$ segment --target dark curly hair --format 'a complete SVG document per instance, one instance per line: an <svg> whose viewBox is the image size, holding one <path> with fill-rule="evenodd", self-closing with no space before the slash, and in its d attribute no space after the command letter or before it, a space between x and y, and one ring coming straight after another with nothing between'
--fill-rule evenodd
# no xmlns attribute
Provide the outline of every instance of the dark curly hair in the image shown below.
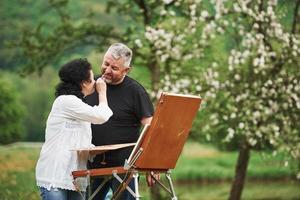
<svg viewBox="0 0 300 200"><path fill-rule="evenodd" d="M63 65L59 71L58 75L59 75L61 82L56 86L56 90L55 95L57 97L61 95L74 95L81 99L82 99L84 95L81 91L82 90L81 85L82 81L87 81L90 79L90 75L91 65L87 60L88 59L83 59L79 58L71 61Z"/></svg>

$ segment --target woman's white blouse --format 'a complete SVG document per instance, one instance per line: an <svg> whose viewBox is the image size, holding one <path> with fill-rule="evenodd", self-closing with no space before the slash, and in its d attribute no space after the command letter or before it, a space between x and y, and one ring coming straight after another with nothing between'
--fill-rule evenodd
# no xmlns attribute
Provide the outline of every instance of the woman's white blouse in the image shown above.
<svg viewBox="0 0 300 200"><path fill-rule="evenodd" d="M46 188L50 190L51 187L71 190L75 190L73 183L72 171L83 169L86 169L86 163L89 155L79 154L75 151L71 151L72 149L85 148L93 146L91 142L92 137L91 130L91 123L97 124L101 124L107 121L112 115L111 109L105 104L101 104L93 107L86 104L80 99L73 95L61 95L55 99L50 113L47 120L45 136L45 142L42 147L36 169L36 178L38 186ZM82 191L85 191L87 184L85 179L79 179L79 184Z"/></svg>

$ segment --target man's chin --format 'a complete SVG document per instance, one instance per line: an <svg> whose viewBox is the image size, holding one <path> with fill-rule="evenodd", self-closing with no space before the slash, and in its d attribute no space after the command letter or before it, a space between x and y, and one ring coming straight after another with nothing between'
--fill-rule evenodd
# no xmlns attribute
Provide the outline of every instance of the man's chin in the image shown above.
<svg viewBox="0 0 300 200"><path fill-rule="evenodd" d="M113 80L104 78L104 80L107 84L111 84L113 82L111 81Z"/></svg>
<svg viewBox="0 0 300 200"><path fill-rule="evenodd" d="M110 79L104 76L102 76L102 78L107 84L112 85L116 85L122 82L124 80L122 79L117 80L113 79Z"/></svg>
<svg viewBox="0 0 300 200"><path fill-rule="evenodd" d="M107 83L111 83L112 81L112 76L104 75L102 75L101 78Z"/></svg>

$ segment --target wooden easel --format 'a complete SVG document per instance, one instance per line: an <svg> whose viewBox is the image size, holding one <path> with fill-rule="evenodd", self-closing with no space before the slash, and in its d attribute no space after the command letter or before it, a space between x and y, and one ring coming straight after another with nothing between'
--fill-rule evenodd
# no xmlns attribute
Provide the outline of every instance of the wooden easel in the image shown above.
<svg viewBox="0 0 300 200"><path fill-rule="evenodd" d="M141 197L139 193L138 184L138 174L141 172L159 172L165 174L168 182L168 187L158 180L151 174L158 184L171 195L171 200L177 200L171 177L171 169L174 169L177 161L182 151L185 142L187 138L193 122L201 103L201 98L196 96L188 95L182 95L167 93L163 93L159 100L152 120L150 125L146 125L141 133L139 138L129 158L125 162L124 166L75 171L72 174L75 180L78 177L85 177L102 176L106 178L100 188L104 185L106 181L113 177L117 179L121 183L119 188L113 195L112 199L117 199L121 192L127 189L137 200ZM129 182L134 178L135 186L135 191L132 191L128 186ZM122 180L118 174L125 174L125 178ZM92 194L90 198L91 200L95 194ZM100 191L99 187L95 192Z"/></svg>

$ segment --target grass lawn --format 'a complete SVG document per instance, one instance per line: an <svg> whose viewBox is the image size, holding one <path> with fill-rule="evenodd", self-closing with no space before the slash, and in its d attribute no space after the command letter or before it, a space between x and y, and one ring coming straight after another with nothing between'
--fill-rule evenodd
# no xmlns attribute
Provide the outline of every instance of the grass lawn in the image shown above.
<svg viewBox="0 0 300 200"><path fill-rule="evenodd" d="M175 186L176 192L180 200L200 200L227 199L230 188L230 182L234 172L234 168L237 156L236 152L221 152L209 146L200 145L195 143L187 143L175 169L172 172L173 180L176 180ZM267 153L263 154L252 152L248 172L248 178L243 195L243 199L295 199L300 199L299 183L291 178L292 174L291 168L283 166L284 160L282 156L278 155L274 157ZM35 182L35 176L34 171L40 148L16 146L0 146L0 200L35 200L39 199L38 191ZM148 190L145 185L141 183L143 199L149 199ZM140 182L145 183L143 175Z"/></svg>
<svg viewBox="0 0 300 200"><path fill-rule="evenodd" d="M177 180L201 180L206 181L218 179L219 180L231 180L234 175L235 167L236 162L238 154L237 152L229 152L219 151L214 148L210 146L200 145L196 143L186 143L182 156L179 159L176 167L173 172L174 176ZM290 166L284 167L285 160L283 155L272 156L271 153L264 152L264 153L252 151L248 167L248 171L247 178L251 180L252 179L280 179L294 176Z"/></svg>

